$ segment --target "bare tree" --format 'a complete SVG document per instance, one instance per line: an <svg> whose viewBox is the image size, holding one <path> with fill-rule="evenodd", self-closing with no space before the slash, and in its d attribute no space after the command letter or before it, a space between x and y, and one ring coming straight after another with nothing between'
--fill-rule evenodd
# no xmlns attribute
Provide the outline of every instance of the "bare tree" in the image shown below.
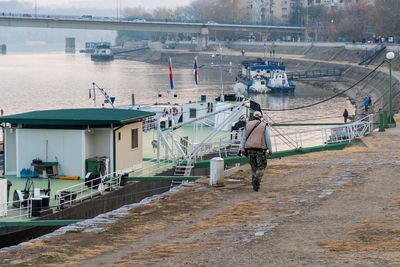
<svg viewBox="0 0 400 267"><path fill-rule="evenodd" d="M374 17L373 21L374 21L375 30L379 35L388 36L400 36L400 0L375 0Z"/></svg>

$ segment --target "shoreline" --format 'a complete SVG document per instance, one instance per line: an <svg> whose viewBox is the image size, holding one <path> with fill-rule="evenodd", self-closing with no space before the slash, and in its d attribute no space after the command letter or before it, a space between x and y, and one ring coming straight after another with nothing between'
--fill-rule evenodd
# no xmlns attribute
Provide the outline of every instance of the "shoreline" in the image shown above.
<svg viewBox="0 0 400 267"><path fill-rule="evenodd" d="M357 82L370 72L374 67L374 65L364 67L360 67L354 60L359 56L360 51L355 49L348 51L352 55L348 57L354 62L344 61L335 61L335 58L331 56L327 59L321 58L310 58L305 54L297 55L306 48L298 47L298 54L278 54L274 59L283 60L289 72L322 68L322 69L333 68L346 68L342 76L336 79L336 86L334 87L329 83L324 83L324 86L329 90L336 93L347 88ZM388 90L384 87L388 87L389 79L388 71L385 67L381 67L377 72L373 74L358 86L344 94L348 98L355 109L355 121L371 113L364 112L363 100L363 96L368 95L372 97L372 105L371 110L375 115L375 122L379 117L378 113L383 110L388 108ZM141 61L157 65L162 64L167 66L169 57L173 57L173 66L179 68L193 69L192 63L194 56L198 56L199 65L212 62L211 55L215 52L211 51L200 52L183 50L149 50L137 56L132 55L120 57L120 59ZM253 52L257 47L253 45L252 50L248 48L249 50L244 57L240 55L240 51L232 50L232 48L226 48L223 53L223 61L228 62L232 62L232 66L239 66L242 61L265 56L260 52ZM393 114L397 113L400 109L400 74L393 69L392 72L393 94ZM342 48L332 47L332 54L341 59L344 53ZM317 87L321 85L321 81L311 82L311 86ZM379 62L380 59L376 59L372 63ZM319 53L324 55L326 49ZM278 49L285 51L282 47ZM335 50L339 49L340 54ZM293 53L293 49L289 50ZM392 64L397 64L397 61Z"/></svg>

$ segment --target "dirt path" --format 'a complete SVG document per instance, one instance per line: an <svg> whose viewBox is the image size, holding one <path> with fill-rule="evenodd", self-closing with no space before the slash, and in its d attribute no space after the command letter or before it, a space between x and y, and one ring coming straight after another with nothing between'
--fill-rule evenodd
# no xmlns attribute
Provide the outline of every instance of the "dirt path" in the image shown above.
<svg viewBox="0 0 400 267"><path fill-rule="evenodd" d="M118 221L100 232L70 232L63 235L36 242L23 248L0 253L0 266L177 266L300 266L334 266L339 265L356 266L373 264L383 266L400 265L400 154L400 128L392 128L383 133L374 133L355 146L339 151L316 153L270 161L259 192L253 192L249 183L249 171L246 165L229 177L237 180L228 182L223 188L210 188L204 179L193 186L185 188L163 199L132 210L131 215Z"/></svg>

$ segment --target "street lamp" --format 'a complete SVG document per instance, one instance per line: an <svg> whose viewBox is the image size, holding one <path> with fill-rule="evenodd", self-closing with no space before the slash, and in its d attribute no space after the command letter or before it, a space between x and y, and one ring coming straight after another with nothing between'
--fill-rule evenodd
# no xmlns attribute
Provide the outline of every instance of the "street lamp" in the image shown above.
<svg viewBox="0 0 400 267"><path fill-rule="evenodd" d="M392 109L392 80L391 63L393 58L394 60L395 54L392 52L388 52L386 55L385 63L386 61L389 65L389 114L388 123L395 123L393 116Z"/></svg>

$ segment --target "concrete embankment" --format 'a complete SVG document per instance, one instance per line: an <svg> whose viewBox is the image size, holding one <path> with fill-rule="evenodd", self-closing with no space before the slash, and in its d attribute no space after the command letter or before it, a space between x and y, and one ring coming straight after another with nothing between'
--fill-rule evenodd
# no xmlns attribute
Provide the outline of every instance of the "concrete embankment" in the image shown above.
<svg viewBox="0 0 400 267"><path fill-rule="evenodd" d="M397 56L392 62L393 74L392 81L393 89L393 110L396 112L400 110L400 87L397 70L400 69L400 63L397 46L392 46L388 47L383 51L373 60L369 66L358 66L359 63L366 50L374 49L375 45L361 45L334 43L288 43L280 42L278 43L267 43L267 58L269 58L269 51L274 49L276 55L274 59L281 58L287 67L288 72L323 69L340 68L345 68L343 75L332 82L331 78L329 83L323 79L307 82L313 86L320 87L337 92L348 88L359 81L384 60L387 51L394 51ZM363 100L365 95L371 96L373 105L370 111L376 114L375 118L378 118L378 112L389 109L389 76L386 62L377 71L345 93L356 108L356 119L365 115L363 104ZM192 68L194 54L198 56L199 65L207 65L214 61L218 63L218 59L212 58L213 51L200 52L177 50L163 50L161 51L152 50L125 56L126 59L138 60L158 64L166 64L171 56L175 67ZM264 43L250 42L244 42L240 43L225 43L224 45L230 49L223 50L223 62L232 62L232 66L239 66L242 60L246 60L264 56ZM246 52L246 56L241 56L239 51L244 48ZM185 44L190 48L194 44Z"/></svg>

